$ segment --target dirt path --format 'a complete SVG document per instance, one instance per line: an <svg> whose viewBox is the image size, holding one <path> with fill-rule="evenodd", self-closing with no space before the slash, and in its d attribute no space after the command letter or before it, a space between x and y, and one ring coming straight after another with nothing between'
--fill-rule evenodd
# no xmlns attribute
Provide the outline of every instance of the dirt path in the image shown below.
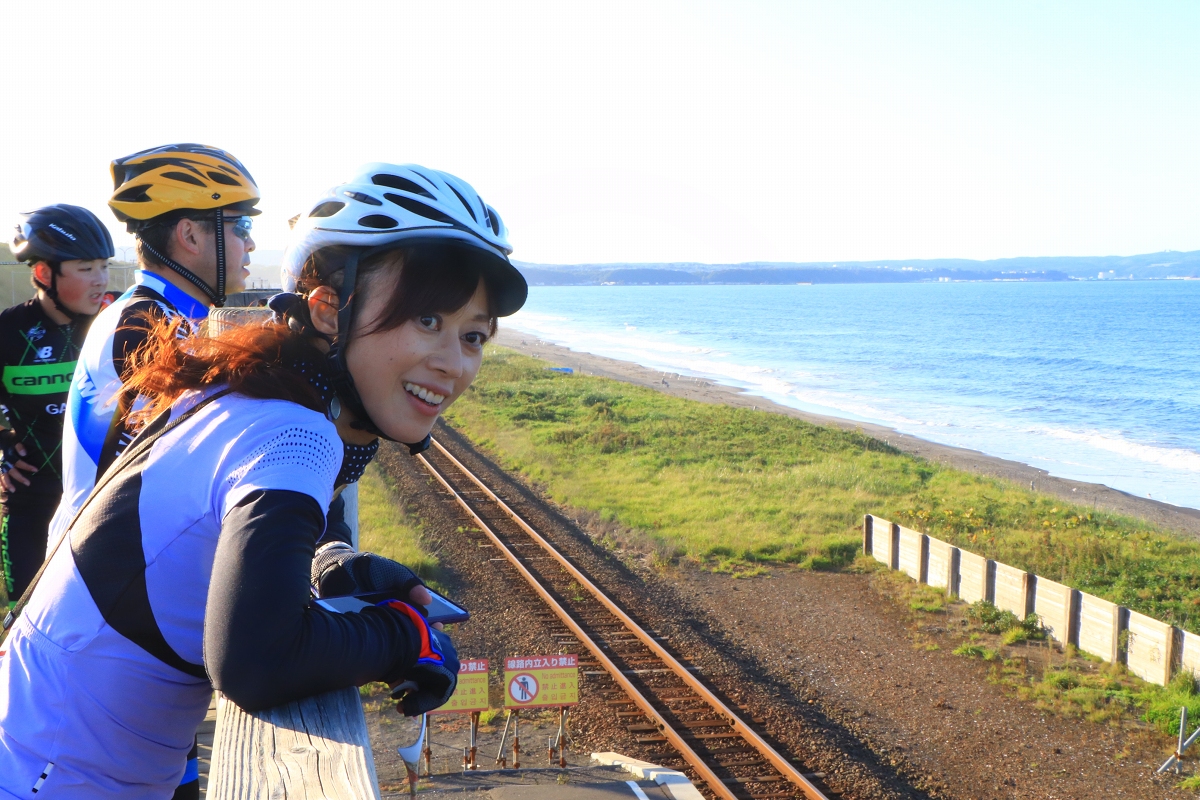
<svg viewBox="0 0 1200 800"><path fill-rule="evenodd" d="M544 501L534 490L506 475L451 431L437 435L512 504L645 625L659 632L680 657L698 666L714 687L746 712L806 768L827 773L829 785L849 798L990 798L1191 797L1150 776L1162 752L1144 735L1044 714L986 681L985 667L942 651L916 650L909 634L911 622L895 603L869 587L868 576L778 569L768 578L741 580L687 569L661 574L596 547L567 511ZM475 615L455 636L462 654L493 659L523 653L558 651L540 629L539 606L508 571L457 531L466 521L412 459L390 448L380 459L414 512L427 521L426 534L449 571L454 593ZM603 704L585 694L571 726L580 750L613 750L662 762L664 753L636 744Z"/></svg>

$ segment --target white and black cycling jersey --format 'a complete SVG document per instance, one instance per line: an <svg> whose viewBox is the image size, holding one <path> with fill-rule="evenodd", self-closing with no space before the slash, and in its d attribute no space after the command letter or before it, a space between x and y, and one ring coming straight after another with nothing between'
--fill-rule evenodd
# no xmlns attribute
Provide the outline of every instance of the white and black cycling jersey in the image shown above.
<svg viewBox="0 0 1200 800"><path fill-rule="evenodd" d="M179 782L197 725L203 719L214 685L245 708L265 707L323 691L385 678L415 663L419 638L405 616L385 607L354 615L334 615L309 605L309 570L317 540L322 534L344 448L333 424L321 414L291 402L228 394L216 397L146 448L138 447L118 461L76 518L13 631L0 662L0 797L26 798L39 780L38 798L167 798ZM195 394L175 405L176 417L203 399ZM149 427L143 437L162 431L163 417Z"/></svg>
<svg viewBox="0 0 1200 800"><path fill-rule="evenodd" d="M92 324L78 358L66 403L62 436L62 499L50 526L49 542L52 547L96 483L97 476L116 458L133 437L124 419L132 406L132 398L122 398L122 380L127 357L144 342L150 325L158 319L181 316L195 324L206 318L209 307L162 278L144 270L135 272L135 284L99 314Z"/></svg>

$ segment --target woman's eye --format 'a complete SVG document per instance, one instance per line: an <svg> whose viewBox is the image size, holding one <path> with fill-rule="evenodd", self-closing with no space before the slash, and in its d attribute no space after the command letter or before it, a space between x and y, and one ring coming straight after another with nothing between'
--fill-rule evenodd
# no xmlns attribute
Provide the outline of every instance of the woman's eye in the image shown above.
<svg viewBox="0 0 1200 800"><path fill-rule="evenodd" d="M428 329L435 330L439 327L440 319L434 315L426 315L418 318L419 324Z"/></svg>
<svg viewBox="0 0 1200 800"><path fill-rule="evenodd" d="M464 340L468 343L474 346L482 346L487 340L487 335L479 332L471 332L464 334Z"/></svg>

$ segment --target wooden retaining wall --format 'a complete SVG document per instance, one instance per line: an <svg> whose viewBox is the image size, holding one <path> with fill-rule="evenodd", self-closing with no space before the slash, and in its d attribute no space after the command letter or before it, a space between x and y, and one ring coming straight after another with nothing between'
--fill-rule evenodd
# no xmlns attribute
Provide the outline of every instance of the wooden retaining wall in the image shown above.
<svg viewBox="0 0 1200 800"><path fill-rule="evenodd" d="M1079 592L1060 583L1034 575L1032 579L1033 613L1037 614L1044 627L1053 638L1061 642L1078 644Z"/></svg>
<svg viewBox="0 0 1200 800"><path fill-rule="evenodd" d="M959 597L969 603L981 601L991 601L993 597L990 578L991 573L989 560L976 554L959 549L959 573L958 577Z"/></svg>
<svg viewBox="0 0 1200 800"><path fill-rule="evenodd" d="M960 568L959 564L960 552L958 548L936 539L926 537L928 553L927 583L931 586L945 589L951 594L959 594L959 588L958 581Z"/></svg>
<svg viewBox="0 0 1200 800"><path fill-rule="evenodd" d="M867 514L864 520L864 551L894 570L902 570L916 581L940 588L968 603L985 600L1022 618L1035 613L1051 637L1104 660L1126 664L1130 672L1153 684L1164 685L1180 670L1200 678L1200 637L1065 585L995 561L877 517Z"/></svg>
<svg viewBox="0 0 1200 800"><path fill-rule="evenodd" d="M1121 608L1115 604L1082 592L1078 647L1083 651L1109 662L1119 661L1119 643L1122 619Z"/></svg>
<svg viewBox="0 0 1200 800"><path fill-rule="evenodd" d="M1189 632L1176 630L1175 645L1175 663L1174 667L1176 671L1183 671L1200 678L1200 636Z"/></svg>
<svg viewBox="0 0 1200 800"><path fill-rule="evenodd" d="M898 525L898 551L897 560L899 569L921 583L927 582L926 571L928 560L928 539L925 535Z"/></svg>
<svg viewBox="0 0 1200 800"><path fill-rule="evenodd" d="M1165 685L1172 675L1172 652L1174 640L1174 627L1137 612L1129 611L1127 624L1129 633L1126 650L1126 663L1130 672L1153 684Z"/></svg>

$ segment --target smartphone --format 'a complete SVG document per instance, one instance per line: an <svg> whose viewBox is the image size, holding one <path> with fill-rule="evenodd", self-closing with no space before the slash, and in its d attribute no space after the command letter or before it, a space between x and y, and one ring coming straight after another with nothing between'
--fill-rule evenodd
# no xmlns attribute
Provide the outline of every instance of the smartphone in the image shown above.
<svg viewBox="0 0 1200 800"><path fill-rule="evenodd" d="M432 589L427 588L432 598L431 603L423 607L429 624L463 622L471 618L468 611ZM353 595L316 599L315 603L324 609L337 613L352 613L390 599L396 599L389 593L373 593L364 595Z"/></svg>

